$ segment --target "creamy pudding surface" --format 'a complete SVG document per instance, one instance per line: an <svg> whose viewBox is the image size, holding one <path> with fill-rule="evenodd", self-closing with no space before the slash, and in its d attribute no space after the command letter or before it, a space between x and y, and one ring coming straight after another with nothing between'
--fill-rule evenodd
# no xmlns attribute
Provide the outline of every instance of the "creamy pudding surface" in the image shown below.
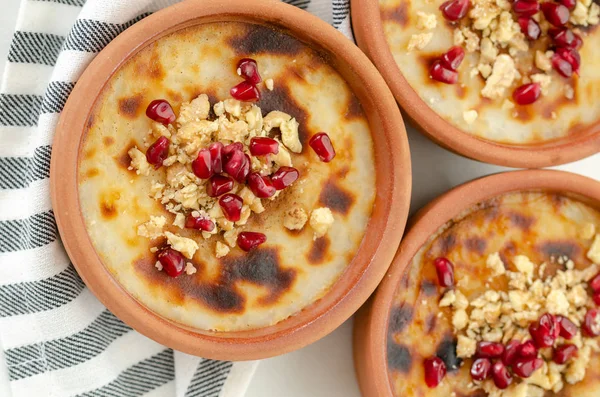
<svg viewBox="0 0 600 397"><path fill-rule="evenodd" d="M564 0L563 4L551 1L499 0L411 0L379 0L380 11L385 37L397 66L407 81L425 103L441 117L458 128L480 138L501 143L523 145L543 143L577 134L598 122L600 86L600 57L599 4L591 0ZM441 58L456 46L464 57L462 61L455 59L456 52L449 57L458 63L454 70Z"/></svg>
<svg viewBox="0 0 600 397"><path fill-rule="evenodd" d="M357 97L323 54L287 34L264 26L238 22L221 22L194 26L165 36L133 56L111 77L89 118L79 160L79 193L82 212L89 236L101 260L120 285L147 308L168 319L197 330L238 331L270 326L295 314L326 295L356 255L370 219L375 193L375 170L372 140L367 118Z"/></svg>
<svg viewBox="0 0 600 397"><path fill-rule="evenodd" d="M525 192L507 194L482 203L449 222L427 241L414 257L400 283L389 314L387 349L387 362L389 381L395 396L549 396L590 397L600 395L600 315L598 311L600 292L600 236L597 232L600 219L599 211L575 199L553 193Z"/></svg>

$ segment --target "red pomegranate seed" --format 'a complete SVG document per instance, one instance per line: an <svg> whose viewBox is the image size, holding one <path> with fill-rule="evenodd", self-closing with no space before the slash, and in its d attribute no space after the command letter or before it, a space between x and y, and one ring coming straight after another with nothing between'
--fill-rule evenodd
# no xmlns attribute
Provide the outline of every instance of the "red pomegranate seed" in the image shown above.
<svg viewBox="0 0 600 397"><path fill-rule="evenodd" d="M594 292L593 299L594 303L598 306L600 306L600 292L596 292L595 294Z"/></svg>
<svg viewBox="0 0 600 397"><path fill-rule="evenodd" d="M600 273L590 280L589 284L591 288L594 292L599 292L600 290Z"/></svg>
<svg viewBox="0 0 600 397"><path fill-rule="evenodd" d="M513 98L516 103L520 105L528 105L534 103L540 97L541 93L541 87L539 83L528 83L530 84L525 84L515 89L513 93Z"/></svg>
<svg viewBox="0 0 600 397"><path fill-rule="evenodd" d="M435 357L424 360L425 380L426 383L429 388L436 388L445 376L447 371L446 366L443 360L438 357Z"/></svg>
<svg viewBox="0 0 600 397"><path fill-rule="evenodd" d="M201 149L198 154L197 158L192 162L192 169L194 174L199 178L204 179L208 179L214 174L212 164L211 155L209 149Z"/></svg>
<svg viewBox="0 0 600 397"><path fill-rule="evenodd" d="M477 344L477 348L476 355L477 357L488 358L495 358L499 357L504 353L505 347L501 343L493 342L482 341Z"/></svg>
<svg viewBox="0 0 600 397"><path fill-rule="evenodd" d="M299 178L299 174L298 170L292 167L282 166L270 177L274 187L278 190L282 190L288 187L292 184Z"/></svg>
<svg viewBox="0 0 600 397"><path fill-rule="evenodd" d="M474 361L471 367L470 371L472 379L479 381L485 380L489 378L492 365L490 360L486 358L479 358Z"/></svg>
<svg viewBox="0 0 600 397"><path fill-rule="evenodd" d="M517 351L517 356L521 358L532 358L537 357L538 353L538 350L535 344L532 340L528 340L520 345Z"/></svg>
<svg viewBox="0 0 600 397"><path fill-rule="evenodd" d="M256 197L263 198L267 198L272 197L275 193L277 189L273 185L270 178L267 176L263 176L258 173L253 172L248 175L248 185L249 187Z"/></svg>
<svg viewBox="0 0 600 397"><path fill-rule="evenodd" d="M164 161L168 156L170 141L165 137L161 135L147 150L146 155L147 161L157 169L161 167Z"/></svg>
<svg viewBox="0 0 600 397"><path fill-rule="evenodd" d="M450 50L443 54L440 60L442 65L446 68L456 71L464 59L465 55L465 52L463 48L459 46L453 46Z"/></svg>
<svg viewBox="0 0 600 397"><path fill-rule="evenodd" d="M248 156L244 152L240 150L235 150L227 156L223 167L225 172L226 172L238 182L240 183L244 183L250 171L250 160Z"/></svg>
<svg viewBox="0 0 600 397"><path fill-rule="evenodd" d="M512 340L506 345L505 350L502 356L502 362L507 366L511 366L514 360L517 356L517 353L519 348L521 344L518 340Z"/></svg>
<svg viewBox="0 0 600 397"><path fill-rule="evenodd" d="M513 2L513 9L515 13L521 16L525 16L529 17L535 15L540 9L540 4L536 1L521 0L517 0Z"/></svg>
<svg viewBox="0 0 600 397"><path fill-rule="evenodd" d="M570 10L574 9L576 5L576 0L559 0L559 4L560 3Z"/></svg>
<svg viewBox="0 0 600 397"><path fill-rule="evenodd" d="M236 151L243 151L243 144L240 142L235 142L230 144L229 144L222 149L222 152L223 162L226 162L232 154Z"/></svg>
<svg viewBox="0 0 600 397"><path fill-rule="evenodd" d="M513 379L507 367L500 361L498 361L492 365L492 377L495 385L500 389L505 389L512 384Z"/></svg>
<svg viewBox="0 0 600 397"><path fill-rule="evenodd" d="M259 91L256 86L246 81L244 81L231 88L230 94L233 98L241 101L245 101L250 102L259 100L261 96Z"/></svg>
<svg viewBox="0 0 600 397"><path fill-rule="evenodd" d="M581 61L580 55L578 51L574 49L562 48L556 48L556 55L567 61L571 66L574 73L578 73Z"/></svg>
<svg viewBox="0 0 600 397"><path fill-rule="evenodd" d="M183 271L185 267L185 259L183 255L179 252L170 248L166 248L158 254L158 260L167 274L172 277L176 277L180 275Z"/></svg>
<svg viewBox="0 0 600 397"><path fill-rule="evenodd" d="M534 372L542 367L544 363L544 360L540 358L517 358L514 363L512 367L514 373L518 376L522 378L527 378L531 376Z"/></svg>
<svg viewBox="0 0 600 397"><path fill-rule="evenodd" d="M554 43L558 47L565 47L572 48L575 44L575 36L573 32L569 29L565 28L551 28L548 30L548 34L552 39Z"/></svg>
<svg viewBox="0 0 600 397"><path fill-rule="evenodd" d="M438 279L438 283L443 287L450 287L454 285L454 267L452 263L448 259L443 257L435 258L434 264L437 273Z"/></svg>
<svg viewBox="0 0 600 397"><path fill-rule="evenodd" d="M210 153L211 158L212 170L215 173L222 173L222 153L224 146L221 142L216 142L211 144L210 144L208 149Z"/></svg>
<svg viewBox="0 0 600 397"><path fill-rule="evenodd" d="M329 162L335 157L336 153L330 138L327 133L323 132L319 132L311 137L309 144L318 156L322 162Z"/></svg>
<svg viewBox="0 0 600 397"><path fill-rule="evenodd" d="M200 230L210 232L214 230L215 226L214 222L209 219L201 217L195 217L190 214L186 217L185 227L187 228Z"/></svg>
<svg viewBox="0 0 600 397"><path fill-rule="evenodd" d="M261 82L262 80L258 70L257 62L253 59L249 58L242 58L238 63L237 68L241 76L248 82L255 85Z"/></svg>
<svg viewBox="0 0 600 397"><path fill-rule="evenodd" d="M570 15L569 9L561 4L553 3L549 2L545 2L541 4L541 8L543 12L545 17L549 23L557 27L564 26L568 22Z"/></svg>
<svg viewBox="0 0 600 397"><path fill-rule="evenodd" d="M532 40L536 40L540 37L541 33L541 29L539 24L533 19L529 17L524 16L518 18L518 22L520 26L521 30L526 36L528 38Z"/></svg>
<svg viewBox="0 0 600 397"><path fill-rule="evenodd" d="M538 348L551 347L559 336L560 332L560 327L553 315L547 313L542 315L538 321L538 322L530 324L529 330L535 344Z"/></svg>
<svg viewBox="0 0 600 397"><path fill-rule="evenodd" d="M576 34L574 34L575 38L573 45L573 48L578 49L579 49L582 47L583 43L583 41L580 35Z"/></svg>
<svg viewBox="0 0 600 397"><path fill-rule="evenodd" d="M567 318L563 316L556 316L556 320L559 325L559 335L564 338L568 340L572 339L578 333L578 328L572 321Z"/></svg>
<svg viewBox="0 0 600 397"><path fill-rule="evenodd" d="M563 345L557 346L555 350L554 349L553 361L558 364L564 364L568 361L575 356L578 350L577 346L570 344Z"/></svg>
<svg viewBox="0 0 600 397"><path fill-rule="evenodd" d="M572 76L573 74L573 69L571 64L567 61L555 53L552 57L552 65L555 70L561 75L564 77L568 78Z"/></svg>
<svg viewBox="0 0 600 397"><path fill-rule="evenodd" d="M450 0L445 2L440 6L440 10L442 11L443 15L447 20L452 21L456 21L463 18L467 13L470 6L470 0Z"/></svg>
<svg viewBox="0 0 600 397"><path fill-rule="evenodd" d="M249 148L250 152L253 156L260 156L270 154L277 154L279 151L279 143L274 139L266 137L255 137L251 139Z"/></svg>
<svg viewBox="0 0 600 397"><path fill-rule="evenodd" d="M243 250L247 252L266 242L267 238L263 233L253 232L241 232L237 238L237 243L239 247Z"/></svg>
<svg viewBox="0 0 600 397"><path fill-rule="evenodd" d="M447 84L453 84L457 83L458 79L458 73L455 71L450 69L443 66L441 60L436 60L432 65L429 71L430 73L430 77L435 80Z"/></svg>
<svg viewBox="0 0 600 397"><path fill-rule="evenodd" d="M232 222L235 222L240 220L243 203L243 200L239 195L229 193L222 196L219 200L219 204L224 214L226 219Z"/></svg>
<svg viewBox="0 0 600 397"><path fill-rule="evenodd" d="M167 125L174 122L176 118L175 114L169 102L163 99L153 100L147 107L146 112L147 117L153 120L161 123Z"/></svg>
<svg viewBox="0 0 600 397"><path fill-rule="evenodd" d="M232 190L234 182L232 178L222 175L214 175L210 178L206 187L207 193L209 197L217 197L228 192Z"/></svg>
<svg viewBox="0 0 600 397"><path fill-rule="evenodd" d="M600 313L598 309L590 309L586 314L582 327L586 335L591 337L595 337L600 336Z"/></svg>

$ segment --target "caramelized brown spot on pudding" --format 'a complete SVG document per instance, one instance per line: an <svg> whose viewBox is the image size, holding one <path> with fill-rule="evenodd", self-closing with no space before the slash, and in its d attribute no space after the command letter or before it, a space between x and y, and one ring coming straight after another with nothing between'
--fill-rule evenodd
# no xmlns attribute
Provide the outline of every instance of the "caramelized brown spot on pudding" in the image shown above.
<svg viewBox="0 0 600 397"><path fill-rule="evenodd" d="M547 241L542 243L538 245L538 248L547 260L551 258L557 258L566 256L574 260L579 257L580 253L580 248L576 242L567 240L559 240L557 241Z"/></svg>
<svg viewBox="0 0 600 397"><path fill-rule="evenodd" d="M389 336L387 344L387 358L388 366L390 370L399 372L406 373L410 372L412 364L412 358L410 350L404 345L399 345L395 343L391 336Z"/></svg>
<svg viewBox="0 0 600 397"><path fill-rule="evenodd" d="M446 366L448 372L453 372L458 370L462 362L462 359L458 358L456 350L457 346L457 341L452 334L447 334L442 341L438 347L436 355L443 360Z"/></svg>
<svg viewBox="0 0 600 397"><path fill-rule="evenodd" d="M84 152L84 158L87 159L91 159L95 156L97 151L95 147L92 147ZM129 157L128 158L129 160ZM129 165L129 162L128 163Z"/></svg>
<svg viewBox="0 0 600 397"><path fill-rule="evenodd" d="M345 117L349 119L358 118L363 118L364 116L364 112L361 104L356 95L352 94L351 94L346 108L346 112Z"/></svg>
<svg viewBox="0 0 600 397"><path fill-rule="evenodd" d="M384 21L388 20L392 20L398 22L402 27L406 27L409 23L410 17L409 13L410 1L406 0L401 2L398 7L394 7L391 9L381 10L381 19Z"/></svg>
<svg viewBox="0 0 600 397"><path fill-rule="evenodd" d="M430 314L427 318L425 322L425 326L424 330L426 334L431 334L435 329L435 327L437 323L437 315L435 314Z"/></svg>
<svg viewBox="0 0 600 397"><path fill-rule="evenodd" d="M534 217L524 215L520 213L516 212L509 212L508 217L512 225L520 229L526 233L536 221Z"/></svg>
<svg viewBox="0 0 600 397"><path fill-rule="evenodd" d="M138 75L146 76L151 79L156 80L162 80L166 74L162 65L160 61L160 56L156 49L158 43L154 43L151 54L146 53L144 57L140 57L140 58L135 64L135 70Z"/></svg>
<svg viewBox="0 0 600 397"><path fill-rule="evenodd" d="M287 34L275 29L259 25L248 25L246 32L230 39L229 43L237 54L241 55L256 54L279 54L296 55L300 53L304 45L297 39Z"/></svg>
<svg viewBox="0 0 600 397"><path fill-rule="evenodd" d="M243 313L245 307L246 299L233 288L229 285L209 284L201 284L190 290L189 292L192 297L201 301L212 310L221 313Z"/></svg>
<svg viewBox="0 0 600 397"><path fill-rule="evenodd" d="M414 314L414 310L412 306L404 304L399 307L394 307L390 310L390 314L388 326L388 330L391 334L403 332L413 319Z"/></svg>
<svg viewBox="0 0 600 397"><path fill-rule="evenodd" d="M121 193L115 190L111 190L100 193L99 204L101 212L103 218L107 219L111 219L117 216L118 210L118 202L121 198Z"/></svg>
<svg viewBox="0 0 600 397"><path fill-rule="evenodd" d="M439 238L435 243L435 245L432 245L432 249L436 246L439 248L441 255L445 255L449 252L455 247L457 242L456 235L452 233L448 233L448 234L444 236Z"/></svg>
<svg viewBox="0 0 600 397"><path fill-rule="evenodd" d="M180 92L167 89L167 96L170 100L174 102L179 103L183 102L183 97L182 97ZM197 97L197 94L196 96L193 97Z"/></svg>
<svg viewBox="0 0 600 397"><path fill-rule="evenodd" d="M260 100L257 104L262 110L265 115L274 110L278 110L288 114L295 118L299 124L298 133L299 131L299 139L304 148L306 146L310 135L306 128L308 116L307 112L302 106L297 103L289 90L289 88L283 85L276 85L272 91L264 90L261 92L262 96Z"/></svg>
<svg viewBox="0 0 600 397"><path fill-rule="evenodd" d="M131 158L128 153L131 148L138 147L136 140L131 139L118 156L113 157L119 167L120 167L131 172L132 174L137 175L134 170L129 170L131 162Z"/></svg>
<svg viewBox="0 0 600 397"><path fill-rule="evenodd" d="M333 211L344 215L348 213L355 200L353 193L347 191L342 188L334 181L330 179L323 188L319 197L319 202L323 207L328 207Z"/></svg>
<svg viewBox="0 0 600 397"><path fill-rule="evenodd" d="M119 99L118 104L119 113L123 116L131 119L135 118L139 115L141 108L141 104L143 100L143 94L136 94L135 96L129 97Z"/></svg>
<svg viewBox="0 0 600 397"><path fill-rule="evenodd" d="M429 280L422 280L420 288L422 293L426 296L433 296L437 294L437 285L433 282Z"/></svg>
<svg viewBox="0 0 600 397"><path fill-rule="evenodd" d="M479 255L483 255L487 246L487 244L486 240L480 237L471 237L465 240L465 247L469 250L474 252L478 254Z"/></svg>
<svg viewBox="0 0 600 397"><path fill-rule="evenodd" d="M85 172L85 176L88 178L92 178L98 176L100 172L99 171L97 168L90 168Z"/></svg>
<svg viewBox="0 0 600 397"><path fill-rule="evenodd" d="M112 136L108 136L103 138L103 142L106 148L114 144L115 140Z"/></svg>
<svg viewBox="0 0 600 397"><path fill-rule="evenodd" d="M319 264L323 262L330 246L330 239L326 236L317 239L312 242L311 248L309 252L306 256L307 259L310 264L315 265Z"/></svg>

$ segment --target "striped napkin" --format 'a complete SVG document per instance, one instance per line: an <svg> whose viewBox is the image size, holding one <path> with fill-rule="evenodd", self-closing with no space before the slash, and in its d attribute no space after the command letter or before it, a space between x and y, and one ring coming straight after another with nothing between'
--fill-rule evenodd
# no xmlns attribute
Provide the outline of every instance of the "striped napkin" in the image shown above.
<svg viewBox="0 0 600 397"><path fill-rule="evenodd" d="M122 31L152 13L178 0L21 0L16 32L13 37L0 91L0 343L5 362L0 358L0 397L87 396L131 397L136 396L201 397L236 397L243 396L258 362L233 363L198 358L168 349L137 333L114 316L86 288L62 247L55 224L49 196L49 170L52 140L59 115L78 78L93 58ZM348 0L286 0L292 4L311 12L332 23L351 39Z"/></svg>

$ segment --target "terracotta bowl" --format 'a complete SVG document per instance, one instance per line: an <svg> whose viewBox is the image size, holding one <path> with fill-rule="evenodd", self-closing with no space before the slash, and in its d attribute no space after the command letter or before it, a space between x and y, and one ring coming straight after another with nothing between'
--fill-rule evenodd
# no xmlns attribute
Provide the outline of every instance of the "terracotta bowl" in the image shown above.
<svg viewBox="0 0 600 397"><path fill-rule="evenodd" d="M407 267L417 252L438 229L449 221L476 204L505 193L531 190L552 191L571 196L595 208L600 208L600 183L589 178L567 172L544 170L528 170L495 174L468 182L453 189L432 201L418 212L410 219L406 234L390 268L376 292L359 312L355 319L354 338L354 363L361 391L364 397L393 397L392 389L389 380L386 347L389 314L395 293Z"/></svg>
<svg viewBox="0 0 600 397"><path fill-rule="evenodd" d="M410 201L411 181L410 155L403 121L393 97L377 70L355 45L325 22L295 7L276 1L223 0L219 1L187 1L162 10L138 23L119 36L101 52L89 66L77 84L66 105L57 128L51 166L51 184L53 208L65 248L85 283L101 302L118 317L138 331L162 344L187 353L215 359L244 360L264 358L296 350L321 338L332 331L352 315L376 288L391 262L404 230ZM77 167L85 124L96 100L111 76L131 56L165 35L194 25L216 21L244 21L276 27L325 53L330 64L343 76L359 99L367 115L376 154L377 194L365 237L353 260L325 297L293 316L272 326L248 331L217 333L186 328L159 316L141 305L116 282L98 257L88 236L81 212L77 186Z"/></svg>
<svg viewBox="0 0 600 397"><path fill-rule="evenodd" d="M519 168L537 168L558 165L584 158L600 151L600 122L567 137L541 144L523 145L504 144L481 139L454 126L441 117L426 104L414 90L400 71L394 59L384 36L378 0L351 0L353 29L359 46L371 59L384 77L396 99L408 117L419 130L431 139L445 148L463 156L488 163Z"/></svg>

